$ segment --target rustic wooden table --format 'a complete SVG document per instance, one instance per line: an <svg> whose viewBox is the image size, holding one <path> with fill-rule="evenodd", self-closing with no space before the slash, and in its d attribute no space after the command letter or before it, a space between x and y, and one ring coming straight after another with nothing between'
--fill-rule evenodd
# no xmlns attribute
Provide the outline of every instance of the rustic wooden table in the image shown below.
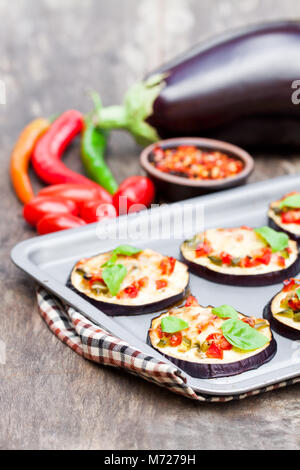
<svg viewBox="0 0 300 470"><path fill-rule="evenodd" d="M12 265L8 254L15 243L35 235L23 222L21 207L11 189L8 176L9 152L20 130L32 118L39 115L49 115L73 107L86 112L91 104L85 94L88 89L100 90L105 104L118 103L129 84L163 61L170 58L196 41L227 29L260 20L284 17L300 17L300 3L296 0L242 0L88 0L19 0L18 7L9 0L1 0L0 5L1 28L0 33L1 54L0 78L6 85L7 105L0 105L1 144L1 183L0 187L1 235L1 292L0 340L6 344L6 364L0 364L0 448L77 449L271 449L299 447L299 426L300 422L299 385L242 401L225 404L199 404L180 397L117 370L97 366L82 359L55 338L38 315L33 282ZM119 180L139 171L138 157L139 149L127 135L116 133L111 136L108 156L109 162ZM300 169L300 155L275 156L256 155L256 169L251 179L255 181L282 174L293 173ZM66 157L67 165L80 171L78 147L72 147Z"/></svg>

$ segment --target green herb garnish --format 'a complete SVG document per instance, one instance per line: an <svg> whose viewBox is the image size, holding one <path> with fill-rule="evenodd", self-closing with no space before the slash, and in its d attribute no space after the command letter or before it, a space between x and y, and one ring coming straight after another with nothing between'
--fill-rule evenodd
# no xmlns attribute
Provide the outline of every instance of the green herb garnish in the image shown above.
<svg viewBox="0 0 300 470"><path fill-rule="evenodd" d="M300 208L300 194L296 194L289 196L282 201L280 202L279 207L281 210L283 207L296 208Z"/></svg>
<svg viewBox="0 0 300 470"><path fill-rule="evenodd" d="M257 233L271 248L273 253L274 252L278 252L283 250L287 248L289 239L288 235L282 232L278 232L269 227L265 226L262 227L254 229L255 233Z"/></svg>
<svg viewBox="0 0 300 470"><path fill-rule="evenodd" d="M300 301L300 289L299 287L296 291L297 296Z"/></svg>
<svg viewBox="0 0 300 470"><path fill-rule="evenodd" d="M234 319L238 319L238 313L234 308L229 305L227 305L225 304L218 307L214 307L211 312L221 318L227 318Z"/></svg>
<svg viewBox="0 0 300 470"><path fill-rule="evenodd" d="M293 318L294 314L293 310L289 308L285 309L275 314L285 316L289 318Z"/></svg>
<svg viewBox="0 0 300 470"><path fill-rule="evenodd" d="M214 264L219 266L222 265L222 259L216 256L210 255L212 256L208 256L208 259Z"/></svg>
<svg viewBox="0 0 300 470"><path fill-rule="evenodd" d="M110 259L101 267L107 267L115 265L117 258L118 255L131 256L132 256L141 252L142 250L129 245L120 245L113 250Z"/></svg>
<svg viewBox="0 0 300 470"><path fill-rule="evenodd" d="M117 264L119 265L109 266L104 268L102 272L102 276L104 281L108 288L112 296L116 296L118 293L120 289L122 283L127 274L127 270L125 266L121 264Z"/></svg>
<svg viewBox="0 0 300 470"><path fill-rule="evenodd" d="M163 332L168 333L175 333L185 329L189 327L189 324L184 320L180 318L172 316L165 316L161 321L161 328Z"/></svg>
<svg viewBox="0 0 300 470"><path fill-rule="evenodd" d="M268 338L246 323L240 320L231 319L226 321L225 321L221 327L224 336L230 344L239 349L247 351L257 349L262 347L268 343Z"/></svg>

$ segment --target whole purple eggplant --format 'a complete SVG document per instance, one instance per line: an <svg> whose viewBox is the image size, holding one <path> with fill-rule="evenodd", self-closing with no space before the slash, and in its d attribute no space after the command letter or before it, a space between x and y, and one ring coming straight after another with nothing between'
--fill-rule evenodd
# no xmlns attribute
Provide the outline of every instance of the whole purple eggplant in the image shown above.
<svg viewBox="0 0 300 470"><path fill-rule="evenodd" d="M140 141L154 140L159 137L188 136L205 136L223 139L246 147L256 145L267 147L278 146L300 146L300 75L300 22L283 21L252 27L242 31L224 35L213 41L200 45L149 75L146 81L136 85L127 93L123 106L103 109L103 114L99 116L105 127L122 127L128 129Z"/></svg>

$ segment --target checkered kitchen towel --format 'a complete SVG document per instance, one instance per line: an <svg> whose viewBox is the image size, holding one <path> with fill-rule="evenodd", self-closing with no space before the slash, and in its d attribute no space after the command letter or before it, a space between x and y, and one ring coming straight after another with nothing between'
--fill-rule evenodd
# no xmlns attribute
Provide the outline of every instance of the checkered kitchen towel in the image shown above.
<svg viewBox="0 0 300 470"><path fill-rule="evenodd" d="M52 332L64 343L77 353L87 359L100 364L123 368L133 374L138 375L149 381L153 382L160 386L167 388L171 391L192 399L204 402L224 402L244 398L287 386L300 381L298 378L283 382L240 395L222 397L199 394L186 384L186 379L182 372L173 366L146 355L132 347L124 341L115 337L90 321L73 308L67 305L41 287L37 287L37 298L40 313Z"/></svg>

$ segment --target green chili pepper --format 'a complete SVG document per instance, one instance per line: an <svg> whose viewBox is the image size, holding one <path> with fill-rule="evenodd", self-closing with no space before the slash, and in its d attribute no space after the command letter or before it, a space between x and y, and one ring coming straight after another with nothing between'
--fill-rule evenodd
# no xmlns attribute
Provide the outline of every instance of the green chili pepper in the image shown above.
<svg viewBox="0 0 300 470"><path fill-rule="evenodd" d="M107 165L104 158L107 143L106 136L101 130L94 125L91 121L87 120L86 123L86 127L83 133L81 146L82 160L85 169L89 177L100 185L113 195L118 190L118 185L115 179Z"/></svg>

